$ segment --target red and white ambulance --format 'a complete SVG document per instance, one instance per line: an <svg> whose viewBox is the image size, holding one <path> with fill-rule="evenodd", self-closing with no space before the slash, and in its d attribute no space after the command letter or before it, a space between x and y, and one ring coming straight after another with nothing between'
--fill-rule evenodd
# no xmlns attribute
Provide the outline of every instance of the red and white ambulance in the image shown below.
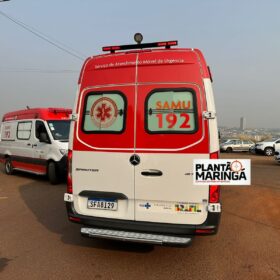
<svg viewBox="0 0 280 280"><path fill-rule="evenodd" d="M72 112L71 109L57 108L30 108L8 113L3 116L1 127L0 152L0 159L5 165L5 172L10 175L16 170L19 170L40 175L48 175L51 183L54 184L58 183L65 173L66 174L68 145L70 122L69 116Z"/></svg>
<svg viewBox="0 0 280 280"><path fill-rule="evenodd" d="M210 71L201 52L197 49L175 48L177 41L163 42L103 47L110 53L87 58L81 71L77 96L72 116L68 158L69 162L68 189L64 197L70 222L82 223L81 233L86 236L160 244L173 244L186 245L190 243L194 235L216 234L220 218L220 207L212 207L220 205L219 186L193 185L193 159L217 159L219 151L217 123L211 81Z"/></svg>

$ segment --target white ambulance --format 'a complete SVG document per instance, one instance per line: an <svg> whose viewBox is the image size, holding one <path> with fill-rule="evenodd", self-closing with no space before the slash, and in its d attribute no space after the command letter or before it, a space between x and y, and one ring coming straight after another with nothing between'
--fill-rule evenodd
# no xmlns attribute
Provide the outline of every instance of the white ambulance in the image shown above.
<svg viewBox="0 0 280 280"><path fill-rule="evenodd" d="M33 108L31 109L21 110L5 114L3 117L1 127L0 152L0 160L5 164L5 172L10 175L14 173L14 169L40 175L48 175L49 179L52 184L58 183L66 174L67 160L68 144L70 124L69 115L73 112L69 109L59 108Z"/></svg>
<svg viewBox="0 0 280 280"><path fill-rule="evenodd" d="M72 116L68 158L69 162L68 187L64 197L66 204L69 220L83 225L80 232L85 236L158 244L181 245L189 245L194 235L216 234L220 218L220 203L219 186L203 186L193 184L193 159L217 159L219 154L218 134L210 71L201 52L197 49L175 48L177 41L162 42L104 47L109 53L91 57L86 60L80 74L78 93Z"/></svg>

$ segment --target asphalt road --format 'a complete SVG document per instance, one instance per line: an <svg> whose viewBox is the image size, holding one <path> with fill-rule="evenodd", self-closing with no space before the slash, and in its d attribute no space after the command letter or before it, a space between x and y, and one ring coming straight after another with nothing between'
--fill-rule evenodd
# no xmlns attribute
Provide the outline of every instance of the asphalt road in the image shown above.
<svg viewBox="0 0 280 280"><path fill-rule="evenodd" d="M186 248L178 248L154 246L84 238L80 236L79 230L80 226L72 223L67 220L63 199L65 185L51 186L46 179L40 177L18 173L14 176L8 176L0 171L0 279L41 279L189 279L263 279L280 279L280 165L276 164L273 158L243 154L223 155L223 157L252 158L252 186L246 187L224 186L222 190L223 211L220 229L217 235L213 236L195 238L191 246Z"/></svg>

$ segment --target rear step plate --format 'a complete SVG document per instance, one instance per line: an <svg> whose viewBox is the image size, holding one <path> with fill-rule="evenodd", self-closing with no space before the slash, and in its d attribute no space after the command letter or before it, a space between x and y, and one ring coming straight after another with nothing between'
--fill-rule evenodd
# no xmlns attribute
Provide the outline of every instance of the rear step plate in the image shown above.
<svg viewBox="0 0 280 280"><path fill-rule="evenodd" d="M101 238L118 240L123 241L137 242L162 245L173 245L186 246L190 244L193 238L189 237L182 237L163 235L146 233L132 232L123 231L106 229L94 228L86 228L82 227L81 230L81 234L85 236Z"/></svg>

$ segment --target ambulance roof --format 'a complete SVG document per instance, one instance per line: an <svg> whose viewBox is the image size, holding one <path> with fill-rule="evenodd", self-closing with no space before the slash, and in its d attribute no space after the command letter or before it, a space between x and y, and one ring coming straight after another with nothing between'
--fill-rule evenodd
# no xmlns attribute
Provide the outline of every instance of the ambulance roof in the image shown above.
<svg viewBox="0 0 280 280"><path fill-rule="evenodd" d="M27 109L6 113L3 117L2 121L20 120L29 119L37 119L50 120L54 120L69 119L69 114L71 114L72 110L67 108L30 108L32 109Z"/></svg>
<svg viewBox="0 0 280 280"><path fill-rule="evenodd" d="M95 85L114 84L122 84L135 83L136 79L138 83L176 82L184 82L189 81L201 83L203 78L212 78L203 55L200 50L196 49L182 48L159 48L157 49L146 49L121 51L89 57L85 62L81 71L79 80L79 84L82 84L82 88Z"/></svg>

